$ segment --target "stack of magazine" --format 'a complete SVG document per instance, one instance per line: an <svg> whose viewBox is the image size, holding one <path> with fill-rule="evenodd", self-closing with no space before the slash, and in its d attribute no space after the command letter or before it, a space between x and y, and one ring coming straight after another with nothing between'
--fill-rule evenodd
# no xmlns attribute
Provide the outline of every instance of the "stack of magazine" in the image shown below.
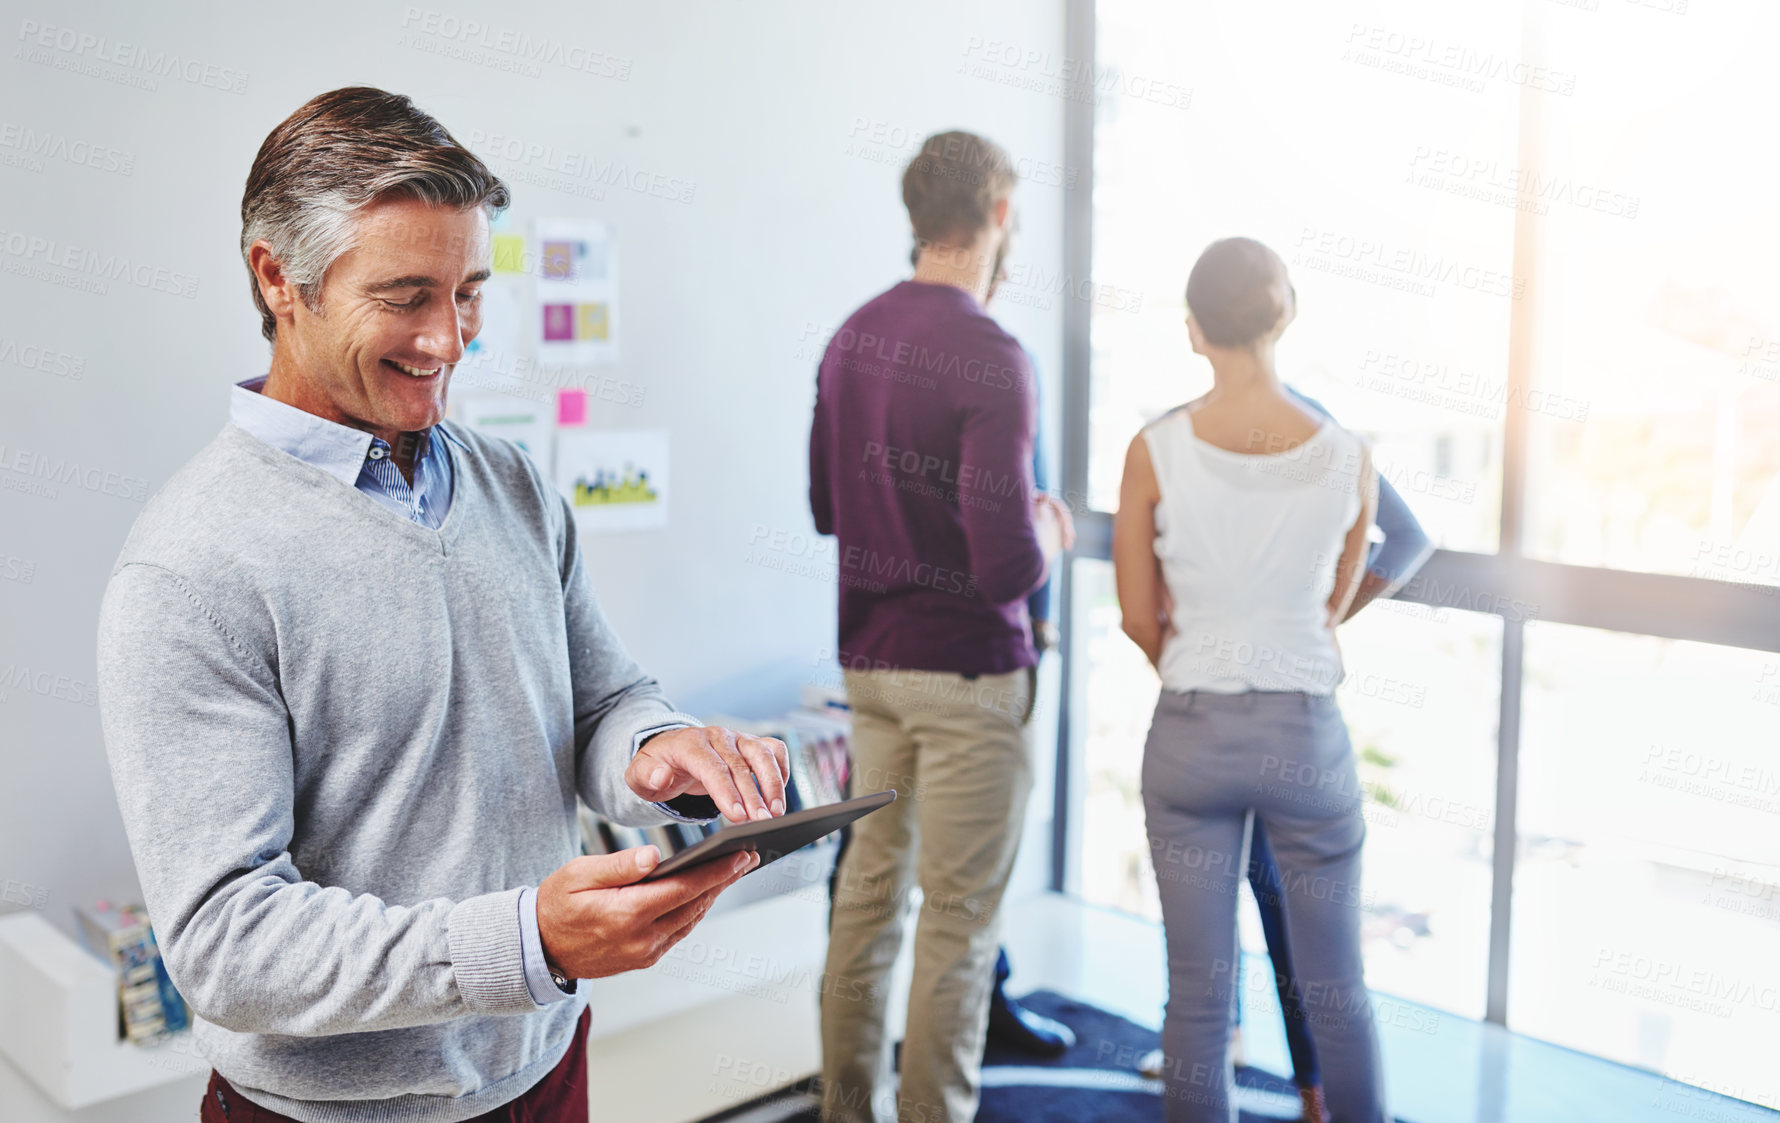
<svg viewBox="0 0 1780 1123"><path fill-rule="evenodd" d="M118 979L120 1037L135 1044L150 1044L189 1027L189 1010L168 976L145 911L138 905L114 907L102 900L91 909L78 907L74 910L81 940L90 952L115 967Z"/></svg>
<svg viewBox="0 0 1780 1123"><path fill-rule="evenodd" d="M786 789L786 812L838 802L847 798L850 763L850 724L844 704L835 702L824 687L805 690L802 707L776 719L753 721L717 716L709 723L756 736L778 738L786 743L792 775ZM640 829L611 823L582 804L579 809L582 851L586 854L603 854L654 843L666 857L696 843L721 828L723 819L707 824L676 824Z"/></svg>

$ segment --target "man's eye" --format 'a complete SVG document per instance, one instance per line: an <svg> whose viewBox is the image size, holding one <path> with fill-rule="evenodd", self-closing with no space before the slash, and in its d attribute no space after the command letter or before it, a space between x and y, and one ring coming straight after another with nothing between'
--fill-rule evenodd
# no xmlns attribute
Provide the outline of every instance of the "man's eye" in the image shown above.
<svg viewBox="0 0 1780 1123"><path fill-rule="evenodd" d="M388 300L381 301L389 308L399 310L410 310L418 307L424 301L424 293L416 296L405 302L399 302Z"/></svg>
<svg viewBox="0 0 1780 1123"><path fill-rule="evenodd" d="M460 302L468 304L473 304L479 301L481 295L480 291L465 293L459 293L458 298Z"/></svg>

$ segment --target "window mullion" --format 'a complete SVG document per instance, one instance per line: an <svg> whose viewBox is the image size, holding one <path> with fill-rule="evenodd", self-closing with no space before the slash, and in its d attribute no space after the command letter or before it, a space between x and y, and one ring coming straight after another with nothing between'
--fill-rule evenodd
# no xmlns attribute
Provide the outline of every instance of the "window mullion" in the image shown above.
<svg viewBox="0 0 1780 1123"><path fill-rule="evenodd" d="M1486 1009L1486 1020L1507 1026L1514 874L1517 843L1518 764L1525 623L1518 615L1504 616L1499 711L1497 772ZM1510 403L1525 402L1531 383L1537 288L1530 283L1537 264L1538 221L1528 208L1515 207L1511 264L1511 290L1520 293L1510 304L1505 400ZM1502 491L1500 509L1499 553L1513 562L1524 555L1528 428L1532 421L1525 410L1511 407L1504 410ZM1518 167L1537 167L1539 157L1539 93L1524 84L1519 93L1517 136ZM1539 11L1537 0L1527 0L1522 6L1523 58L1539 57Z"/></svg>
<svg viewBox="0 0 1780 1123"><path fill-rule="evenodd" d="M1071 776L1081 773L1072 749L1076 719L1071 703L1075 673L1079 670L1074 639L1075 600L1073 554L1058 557L1053 572L1061 570L1059 611L1061 667L1053 812L1051 886L1056 892L1071 889L1069 872L1072 860L1071 830L1080 796ZM1065 299L1063 331L1063 478L1067 502L1078 520L1087 515L1090 404L1091 302ZM1064 192L1064 273L1068 278L1088 278L1092 271L1092 243L1095 105L1092 97L1071 97L1064 100L1064 166L1077 170L1075 189ZM1095 0L1066 0L1064 38L1066 57L1089 60L1089 83L1093 83L1097 16Z"/></svg>

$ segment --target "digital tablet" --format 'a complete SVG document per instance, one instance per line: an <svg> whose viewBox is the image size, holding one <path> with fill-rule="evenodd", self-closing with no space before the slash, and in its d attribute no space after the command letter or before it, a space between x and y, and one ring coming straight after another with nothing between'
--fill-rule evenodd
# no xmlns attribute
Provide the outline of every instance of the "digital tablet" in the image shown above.
<svg viewBox="0 0 1780 1123"><path fill-rule="evenodd" d="M702 841L666 858L639 881L646 882L678 873L716 858L746 850L758 852L760 859L759 869L869 813L888 805L897 797L893 789L782 815L771 819L727 825Z"/></svg>

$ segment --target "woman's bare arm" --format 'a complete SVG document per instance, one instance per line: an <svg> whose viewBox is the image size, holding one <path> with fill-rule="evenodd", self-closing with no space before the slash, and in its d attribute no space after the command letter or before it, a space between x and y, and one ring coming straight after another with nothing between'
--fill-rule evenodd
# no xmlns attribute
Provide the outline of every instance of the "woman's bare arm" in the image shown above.
<svg viewBox="0 0 1780 1123"><path fill-rule="evenodd" d="M1122 613L1122 630L1138 645L1153 666L1159 666L1161 651L1170 629L1166 587L1154 549L1156 535L1155 508L1161 497L1145 439L1140 432L1129 445L1120 488L1120 501L1113 523L1112 550L1116 587Z"/></svg>

